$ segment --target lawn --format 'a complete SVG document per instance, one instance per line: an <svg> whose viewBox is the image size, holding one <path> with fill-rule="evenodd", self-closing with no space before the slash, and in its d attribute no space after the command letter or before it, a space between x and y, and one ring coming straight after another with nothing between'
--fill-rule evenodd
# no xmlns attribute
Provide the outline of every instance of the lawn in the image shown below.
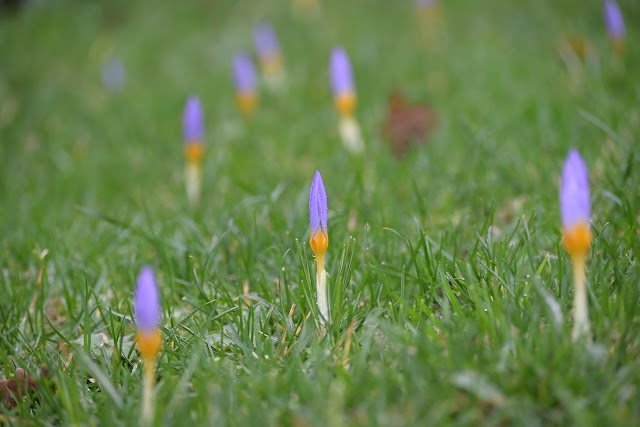
<svg viewBox="0 0 640 427"><path fill-rule="evenodd" d="M139 272L146 264L153 267L161 296L163 347L157 362L155 423L159 425L639 425L640 419L640 266L635 255L639 252L640 174L640 37L640 6L632 0L619 1L628 24L625 54L615 54L608 43L600 1L444 1L441 21L421 22L412 0L323 0L318 10L293 9L289 1L34 1L13 12L0 11L0 378L14 379L20 366L41 386L12 409L0 403L0 423L27 425L139 425L143 366L135 346L133 294ZM586 264L592 337L572 342L573 280L570 259L563 247L558 195L563 165L570 148L577 148L589 168L593 240ZM272 23L281 42L287 76L287 87L278 93L261 86L257 111L247 118L237 112L231 70L232 57L238 49L253 52L252 29L263 18ZM356 114L367 146L362 154L349 154L340 140L328 77L329 51L339 44L350 54L358 95ZM382 133L390 92L435 109L440 122L426 144L410 148L402 159L396 159ZM316 169L322 173L329 206L327 266L331 321L322 329L315 299L315 261L309 245L309 190ZM190 206L185 193L181 110L191 94L200 96L206 117L202 196L198 206ZM566 62L559 53L560 40L567 36L586 39L592 52L585 62ZM121 61L127 73L124 85L115 91L104 84L100 73L111 61ZM42 366L50 372L49 379L39 377Z"/></svg>

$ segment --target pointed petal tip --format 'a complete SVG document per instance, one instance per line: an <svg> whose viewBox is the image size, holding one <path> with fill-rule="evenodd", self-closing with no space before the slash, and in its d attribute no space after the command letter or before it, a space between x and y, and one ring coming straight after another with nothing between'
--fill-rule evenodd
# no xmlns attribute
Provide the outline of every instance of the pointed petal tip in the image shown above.
<svg viewBox="0 0 640 427"><path fill-rule="evenodd" d="M142 267L141 272L149 272L153 273L153 269L151 265L147 264Z"/></svg>
<svg viewBox="0 0 640 427"><path fill-rule="evenodd" d="M572 168L578 168L586 170L586 165L582 157L579 152L576 148L571 148L567 156L565 163L565 168L569 167Z"/></svg>

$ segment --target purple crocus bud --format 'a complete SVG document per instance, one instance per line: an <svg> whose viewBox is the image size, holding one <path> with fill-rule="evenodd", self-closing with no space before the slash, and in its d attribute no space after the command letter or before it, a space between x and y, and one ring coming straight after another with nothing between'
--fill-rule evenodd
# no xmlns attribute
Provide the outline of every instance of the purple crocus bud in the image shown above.
<svg viewBox="0 0 640 427"><path fill-rule="evenodd" d="M590 199L588 175L586 165L577 150L573 149L569 153L568 157L565 163L562 175L562 183L560 197L561 211L563 226L567 231L579 223L589 223L590 219Z"/></svg>
<svg viewBox="0 0 640 427"><path fill-rule="evenodd" d="M611 38L621 40L625 38L626 31L623 17L620 8L615 0L605 0L604 5L604 17L607 30Z"/></svg>
<svg viewBox="0 0 640 427"><path fill-rule="evenodd" d="M334 97L355 93L352 71L350 62L346 52L342 47L336 47L331 51L330 64L330 82Z"/></svg>
<svg viewBox="0 0 640 427"><path fill-rule="evenodd" d="M189 96L184 107L183 118L183 135L186 143L198 142L202 142L204 138L204 116L201 102L197 96Z"/></svg>
<svg viewBox="0 0 640 427"><path fill-rule="evenodd" d="M157 331L160 323L160 304L158 291L153 272L151 267L145 266L141 271L138 277L134 298L134 305L136 324L139 331L148 335Z"/></svg>
<svg viewBox="0 0 640 427"><path fill-rule="evenodd" d="M316 256L323 256L328 246L328 230L327 226L328 216L327 197L322 178L319 171L315 172L311 187L309 204L310 224L311 233L310 238L310 245Z"/></svg>
<svg viewBox="0 0 640 427"><path fill-rule="evenodd" d="M268 60L280 56L280 47L275 33L272 26L267 22L262 22L257 24L254 30L254 41L256 50L258 55L261 60Z"/></svg>
<svg viewBox="0 0 640 427"><path fill-rule="evenodd" d="M250 55L245 52L239 52L234 56L233 63L233 74L235 86L238 93L254 93L256 85L256 77L253 63Z"/></svg>
<svg viewBox="0 0 640 427"><path fill-rule="evenodd" d="M569 253L573 256L584 257L590 246L591 238L590 223L590 198L588 172L584 161L576 150L572 149L569 153L563 170L560 194L560 205L563 228L564 245Z"/></svg>

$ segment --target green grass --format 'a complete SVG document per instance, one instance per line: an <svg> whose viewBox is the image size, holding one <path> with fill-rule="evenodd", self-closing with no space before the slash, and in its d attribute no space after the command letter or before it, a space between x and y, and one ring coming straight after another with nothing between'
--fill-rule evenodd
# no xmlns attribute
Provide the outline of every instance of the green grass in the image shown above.
<svg viewBox="0 0 640 427"><path fill-rule="evenodd" d="M84 2L70 1L34 3L15 14L0 15L0 329L0 376L12 378L18 365L35 374L42 364L51 370L55 393L43 382L36 404L30 397L11 412L0 405L0 420L12 424L138 424L141 398L141 363L133 345L132 294L138 272L145 263L154 267L162 295L164 347L158 362L156 422L168 425L492 425L634 425L640 423L640 267L637 261L640 205L639 96L640 51L637 28L629 24L629 45L624 59L610 53L603 27L599 1L446 2L437 40L428 45L411 1L326 1L319 15L295 15L287 2ZM559 174L570 146L579 149L590 169L594 240L587 271L593 343L571 343L573 293L570 262L561 245L558 194ZM262 92L257 115L244 121L235 110L229 60L237 48L251 49L251 27L260 18L269 18L281 38L290 84L286 94ZM380 135L388 92L400 88L411 101L428 103L438 111L442 123L427 145L412 149L403 161L395 160ZM357 113L368 148L361 157L347 156L340 143L328 85L327 60L331 47L340 42L351 55L359 96ZM314 171L321 170L328 195L330 244L327 257L333 321L322 337L315 322L314 263L308 243L308 193ZM180 119L187 94L199 94L208 117L203 197L199 209L190 209L184 191ZM597 63L569 72L556 53L556 41L565 33L585 35L598 53ZM129 79L120 93L103 87L99 69L113 56L124 61ZM640 19L640 8L630 0L621 2L628 24ZM248 283L250 304L244 304L243 283Z"/></svg>

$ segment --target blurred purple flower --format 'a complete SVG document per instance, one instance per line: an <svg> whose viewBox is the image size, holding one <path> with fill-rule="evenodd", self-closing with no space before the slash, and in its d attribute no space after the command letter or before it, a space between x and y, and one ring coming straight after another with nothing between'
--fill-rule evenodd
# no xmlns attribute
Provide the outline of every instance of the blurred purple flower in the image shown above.
<svg viewBox="0 0 640 427"><path fill-rule="evenodd" d="M183 117L183 135L186 143L195 142L202 142L204 138L204 115L201 103L198 97L193 95L188 97L184 108Z"/></svg>
<svg viewBox="0 0 640 427"><path fill-rule="evenodd" d="M256 80L254 66L250 55L244 52L239 52L234 56L233 63L233 76L237 92L242 93L251 93L255 92Z"/></svg>
<svg viewBox="0 0 640 427"><path fill-rule="evenodd" d="M121 60L117 58L113 58L103 65L101 71L101 75L103 83L107 88L111 90L116 91L122 88L126 81L126 71L124 66Z"/></svg>
<svg viewBox="0 0 640 427"><path fill-rule="evenodd" d="M136 324L139 331L146 333L151 333L157 330L160 322L160 304L158 291L153 272L151 267L145 266L141 271L138 277L134 298L134 305Z"/></svg>
<svg viewBox="0 0 640 427"><path fill-rule="evenodd" d="M615 0L605 0L604 5L604 17L607 30L610 36L615 39L624 39L626 32L623 16L619 7Z"/></svg>
<svg viewBox="0 0 640 427"><path fill-rule="evenodd" d="M330 64L330 80L331 86L334 96L338 96L346 94L353 94L355 91L354 87L352 71L349 59L345 50L341 47L336 47L331 51Z"/></svg>
<svg viewBox="0 0 640 427"><path fill-rule="evenodd" d="M309 207L311 232L312 236L321 231L327 236L327 225L328 217L327 196L320 172L316 171L312 182L310 194Z"/></svg>
<svg viewBox="0 0 640 427"><path fill-rule="evenodd" d="M267 22L262 22L257 24L254 30L254 42L257 53L261 60L267 60L280 55L280 47L276 35L272 26Z"/></svg>
<svg viewBox="0 0 640 427"><path fill-rule="evenodd" d="M568 231L572 229L579 224L589 224L590 218L590 198L588 174L586 166L583 160L577 150L573 149L569 153L563 169L560 196L560 204L563 228Z"/></svg>

